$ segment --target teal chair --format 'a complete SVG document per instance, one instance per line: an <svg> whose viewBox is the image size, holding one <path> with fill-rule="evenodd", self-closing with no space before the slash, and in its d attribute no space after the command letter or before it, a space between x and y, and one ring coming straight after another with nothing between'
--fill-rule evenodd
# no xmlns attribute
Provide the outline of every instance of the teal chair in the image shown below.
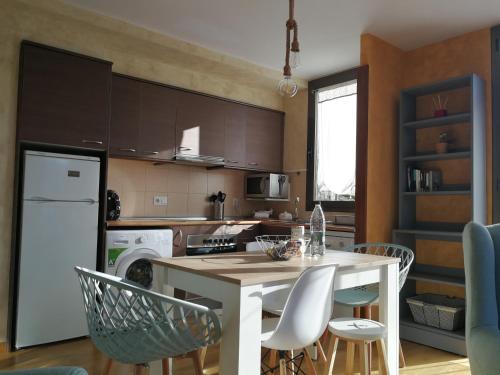
<svg viewBox="0 0 500 375"><path fill-rule="evenodd" d="M412 263L414 259L414 253L407 247L395 244L387 243L361 243L342 249L344 251L359 253L364 253L383 256L395 257L399 257L401 260L399 264L399 289L401 290L405 282ZM353 288L336 291L335 298L335 303L353 308L358 308L372 305L378 303L379 293L379 288L378 284L371 284ZM399 353L400 361L400 367L405 367L405 361L403 351L400 343ZM352 346L347 349L352 352L355 348ZM366 317L371 319L371 316Z"/></svg>
<svg viewBox="0 0 500 375"><path fill-rule="evenodd" d="M132 282L120 278L79 267L75 267L82 290L90 337L97 348L110 358L103 374L109 375L112 361L135 365L135 374L142 374L150 361L162 360L163 374L169 375L169 365L167 359L185 355L191 357L197 375L203 375L203 350L209 345L217 344L221 336L221 325L217 314L207 307L159 294L145 289Z"/></svg>
<svg viewBox="0 0 500 375"><path fill-rule="evenodd" d="M466 282L466 342L472 375L500 375L500 330L499 323L500 301L500 224L485 226L472 222L464 228L463 241L464 259Z"/></svg>

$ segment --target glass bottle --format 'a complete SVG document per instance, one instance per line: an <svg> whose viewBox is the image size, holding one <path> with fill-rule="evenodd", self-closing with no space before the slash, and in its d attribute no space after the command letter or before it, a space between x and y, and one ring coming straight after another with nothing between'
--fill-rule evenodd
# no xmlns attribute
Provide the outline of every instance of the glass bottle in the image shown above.
<svg viewBox="0 0 500 375"><path fill-rule="evenodd" d="M311 256L321 255L325 255L325 219L323 211L320 204L316 204L311 216L310 221L310 233L311 237L310 246L310 252Z"/></svg>

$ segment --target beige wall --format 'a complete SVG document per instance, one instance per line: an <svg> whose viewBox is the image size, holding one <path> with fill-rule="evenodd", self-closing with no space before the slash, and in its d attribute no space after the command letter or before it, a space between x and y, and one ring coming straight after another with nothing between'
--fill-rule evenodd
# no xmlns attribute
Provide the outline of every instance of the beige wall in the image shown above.
<svg viewBox="0 0 500 375"><path fill-rule="evenodd" d="M217 53L134 26L121 21L98 15L68 5L59 0L1 0L0 5L0 177L3 188L0 199L0 342L5 339L9 270L12 200L17 94L17 85L19 50L21 40L26 39L113 61L113 71L174 85L279 110L283 110L283 99L276 92L276 83L280 77L280 73L248 63L239 59ZM191 207L194 213L205 209L199 196L196 207ZM236 176L230 173L224 176L224 185ZM144 186L134 192L149 193ZM189 168L187 175L198 175ZM113 170L120 171L119 167L115 169L112 161ZM124 191L126 200L129 191Z"/></svg>
<svg viewBox="0 0 500 375"><path fill-rule="evenodd" d="M122 217L139 216L204 216L211 217L213 213L213 205L207 200L208 196L221 191L226 193L225 216L247 216L252 214L255 209L265 208L265 204L244 200L244 181L245 171L215 169L209 170L203 167L172 164L155 165L151 162L120 159L110 159L108 167L108 188L118 192L122 202ZM156 195L167 196L168 202L167 206L153 206L153 200Z"/></svg>

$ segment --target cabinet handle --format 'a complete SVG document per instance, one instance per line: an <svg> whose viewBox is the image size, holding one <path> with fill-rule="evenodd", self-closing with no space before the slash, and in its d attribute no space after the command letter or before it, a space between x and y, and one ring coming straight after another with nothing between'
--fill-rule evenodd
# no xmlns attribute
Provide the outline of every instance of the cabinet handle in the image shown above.
<svg viewBox="0 0 500 375"><path fill-rule="evenodd" d="M192 148L183 146L180 146L179 149L181 151L192 151Z"/></svg>
<svg viewBox="0 0 500 375"><path fill-rule="evenodd" d="M248 165L257 166L258 164L259 163L253 162L249 162Z"/></svg>
<svg viewBox="0 0 500 375"><path fill-rule="evenodd" d="M102 141L94 140L88 140L84 139L83 138L82 143L91 144L95 144L102 145L103 143Z"/></svg>
<svg viewBox="0 0 500 375"><path fill-rule="evenodd" d="M119 151L126 152L130 152L135 153L136 151L136 149L130 148L120 148Z"/></svg>
<svg viewBox="0 0 500 375"><path fill-rule="evenodd" d="M143 154L150 155L157 155L160 153L157 151L143 151Z"/></svg>
<svg viewBox="0 0 500 375"><path fill-rule="evenodd" d="M239 164L239 161L230 160L226 160L227 163L235 164Z"/></svg>

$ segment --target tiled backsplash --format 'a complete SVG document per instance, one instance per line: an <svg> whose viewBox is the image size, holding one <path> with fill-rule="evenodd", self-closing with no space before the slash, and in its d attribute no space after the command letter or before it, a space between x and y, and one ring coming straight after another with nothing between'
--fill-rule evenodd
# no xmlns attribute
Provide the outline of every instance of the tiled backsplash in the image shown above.
<svg viewBox="0 0 500 375"><path fill-rule="evenodd" d="M120 159L109 159L108 172L108 188L117 191L120 195L123 217L138 216L205 216L209 217L213 215L212 203L208 201L208 196L219 191L226 192L225 216L247 216L252 214L255 209L262 209L263 203L244 200L244 180L245 172L233 170L215 169L209 170L204 167L170 164L155 165L151 162ZM168 202L166 206L154 206L153 201L155 196L167 196Z"/></svg>

